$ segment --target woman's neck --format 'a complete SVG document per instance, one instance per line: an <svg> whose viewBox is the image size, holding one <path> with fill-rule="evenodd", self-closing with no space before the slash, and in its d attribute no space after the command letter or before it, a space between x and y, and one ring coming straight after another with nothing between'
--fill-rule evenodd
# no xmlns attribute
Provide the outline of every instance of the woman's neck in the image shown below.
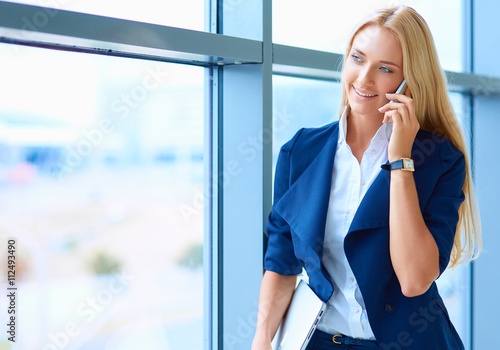
<svg viewBox="0 0 500 350"><path fill-rule="evenodd" d="M347 119L347 131L346 140L353 154L357 159L360 164L364 153L369 146L371 141L375 134L382 124L383 115L379 118L372 116L367 116L354 114L351 112Z"/></svg>

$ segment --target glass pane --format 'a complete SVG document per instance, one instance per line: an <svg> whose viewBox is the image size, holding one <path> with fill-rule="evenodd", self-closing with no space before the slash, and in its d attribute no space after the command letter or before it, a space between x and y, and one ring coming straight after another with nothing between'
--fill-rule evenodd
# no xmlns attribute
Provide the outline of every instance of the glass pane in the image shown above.
<svg viewBox="0 0 500 350"><path fill-rule="evenodd" d="M446 270L437 281L438 288L445 304L449 312L452 321L467 348L467 342L469 338L470 322L470 265L460 265L459 267ZM469 107L461 93L450 93L450 98L455 112L463 129L467 143L470 139L470 112Z"/></svg>
<svg viewBox="0 0 500 350"><path fill-rule="evenodd" d="M303 127L317 127L328 123L338 119L338 110L341 97L341 91L340 84L329 82L314 80L280 76L273 76L273 162L276 164L278 154L282 145L292 138L297 131Z"/></svg>
<svg viewBox="0 0 500 350"><path fill-rule="evenodd" d="M395 1L381 0L340 1L312 0L305 5L303 1L297 0L274 0L273 5L273 39L276 43L344 54L350 34L354 26L368 13L379 8L395 4ZM426 20L433 34L443 69L460 71L463 69L462 62L462 19L462 2L453 0L438 1L424 0L415 0L411 1L396 1L415 8Z"/></svg>
<svg viewBox="0 0 500 350"><path fill-rule="evenodd" d="M204 16L205 0L186 0L180 1L168 0L164 1L148 0L135 1L127 0L123 1L115 0L14 0L10 2L29 4L51 8L104 16L170 26L201 31L204 31ZM45 16L49 18L54 16L57 13L53 11L47 11L36 16L30 21L35 24L46 19L42 18ZM31 19L25 19L29 22Z"/></svg>
<svg viewBox="0 0 500 350"><path fill-rule="evenodd" d="M6 238L13 237L17 240L16 275L18 322L17 349L201 349L203 345L203 229L203 152L203 68L136 60L54 51L1 44L0 49L3 62L0 68L2 78L0 106L0 260L6 262ZM0 312L0 323L7 324L6 313ZM7 342L5 331L0 337L0 347ZM7 290L4 278L1 290Z"/></svg>
<svg viewBox="0 0 500 350"><path fill-rule="evenodd" d="M462 265L456 268L446 270L436 282L440 293L448 311L453 324L467 348L467 340L469 339L470 321L470 278L469 280L470 269L469 265Z"/></svg>

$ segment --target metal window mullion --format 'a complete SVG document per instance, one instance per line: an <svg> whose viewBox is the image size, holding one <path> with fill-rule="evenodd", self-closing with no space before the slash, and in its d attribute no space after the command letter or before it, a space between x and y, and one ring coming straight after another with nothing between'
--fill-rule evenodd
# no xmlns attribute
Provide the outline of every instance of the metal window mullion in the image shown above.
<svg viewBox="0 0 500 350"><path fill-rule="evenodd" d="M217 172L219 159L217 150L219 137L218 126L218 73L216 67L212 67L205 70L205 112L206 114L204 126L205 131L204 150L204 161L205 165L204 178L204 282L204 350L217 349L217 339L214 334L218 320L218 282L219 268L218 219L219 211L217 187L214 186Z"/></svg>
<svg viewBox="0 0 500 350"><path fill-rule="evenodd" d="M217 350L250 349L255 329L260 283L262 276L262 228L265 198L263 177L270 166L266 170L266 156L269 151L267 142L269 138L267 133L264 142L263 135L272 123L272 74L271 23L264 24L264 17L270 19L271 13L270 1L260 2L240 1L242 2L220 1L223 18L223 35L242 35L261 39L261 65L239 65L222 66L223 76L221 93L223 100L220 105L222 109L223 142L221 147L223 168L219 180L222 184L222 191L224 216L220 222L223 248L223 278L221 307L223 320L220 324L219 333L221 341Z"/></svg>
<svg viewBox="0 0 500 350"><path fill-rule="evenodd" d="M278 44L272 44L273 52L273 63L280 65L300 67L318 69L328 71L335 71L339 72L341 69L341 64L343 59L343 55L336 53L314 50Z"/></svg>
<svg viewBox="0 0 500 350"><path fill-rule="evenodd" d="M149 49L163 50L163 54L167 57L171 53L182 53L207 56L215 58L214 63L217 63L217 58L230 59L243 62L258 63L262 62L262 43L258 41L218 34L127 20L55 9L49 9L44 7L0 1L0 27L13 29L17 31L17 39L34 40L43 34L56 35L56 43L63 44L72 43L77 38L86 40L98 47L102 43L125 45L135 54L141 54L150 53ZM16 34L5 31L0 36L7 36ZM43 21L37 19L43 17Z"/></svg>
<svg viewBox="0 0 500 350"><path fill-rule="evenodd" d="M473 40L473 0L464 0L463 3L464 14L463 19L463 29L464 27L463 37L465 44L463 52L465 70L470 74L474 74L474 52L473 48L474 44ZM468 271L468 323L468 334L467 344L470 350L474 350L474 262L471 262ZM471 176L473 176L473 182L475 173L474 160L474 98L473 94L469 94L463 97L468 105L469 117L468 115L469 125L469 144Z"/></svg>
<svg viewBox="0 0 500 350"><path fill-rule="evenodd" d="M218 186L218 177L222 166L223 154L219 151L223 145L222 122L222 79L222 67L214 66L209 68L209 80L205 83L210 91L210 98L208 107L211 117L206 127L211 135L209 142L210 154L210 168L208 173L209 201L208 230L205 234L209 243L206 252L209 263L207 267L208 273L205 278L210 283L204 293L208 293L206 300L208 314L204 316L208 323L205 327L207 338L204 348L206 350L216 350L222 346L223 341L220 329L223 329L223 287L223 247L221 225L223 221L223 189ZM219 34L219 0L206 0L206 11L207 21L205 29L209 32L215 34Z"/></svg>
<svg viewBox="0 0 500 350"><path fill-rule="evenodd" d="M263 55L262 78L263 109L262 114L262 130L268 130L269 134L273 135L273 62L274 50L272 40L272 1L263 1ZM269 141L263 144L263 149L262 153L263 159L262 177L263 181L263 220L262 224L263 242L263 255L267 244L265 233L265 229L267 221L267 216L271 210L272 204L272 188L273 180L272 176L273 170L273 136Z"/></svg>

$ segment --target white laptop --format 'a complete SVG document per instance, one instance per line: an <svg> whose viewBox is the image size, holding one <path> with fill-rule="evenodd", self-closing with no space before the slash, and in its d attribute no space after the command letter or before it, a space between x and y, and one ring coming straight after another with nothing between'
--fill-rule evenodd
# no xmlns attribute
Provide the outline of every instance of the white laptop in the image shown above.
<svg viewBox="0 0 500 350"><path fill-rule="evenodd" d="M289 307L272 342L272 346L273 350L304 350L307 346L312 335L327 305L320 299L316 295L304 280L301 279L295 291Z"/></svg>

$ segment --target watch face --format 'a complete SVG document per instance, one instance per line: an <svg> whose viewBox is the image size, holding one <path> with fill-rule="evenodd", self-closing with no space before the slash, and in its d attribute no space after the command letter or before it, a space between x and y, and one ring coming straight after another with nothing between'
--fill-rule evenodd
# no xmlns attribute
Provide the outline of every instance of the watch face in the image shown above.
<svg viewBox="0 0 500 350"><path fill-rule="evenodd" d="M414 163L412 159L405 159L403 160L404 164L404 168L407 169L414 169Z"/></svg>

